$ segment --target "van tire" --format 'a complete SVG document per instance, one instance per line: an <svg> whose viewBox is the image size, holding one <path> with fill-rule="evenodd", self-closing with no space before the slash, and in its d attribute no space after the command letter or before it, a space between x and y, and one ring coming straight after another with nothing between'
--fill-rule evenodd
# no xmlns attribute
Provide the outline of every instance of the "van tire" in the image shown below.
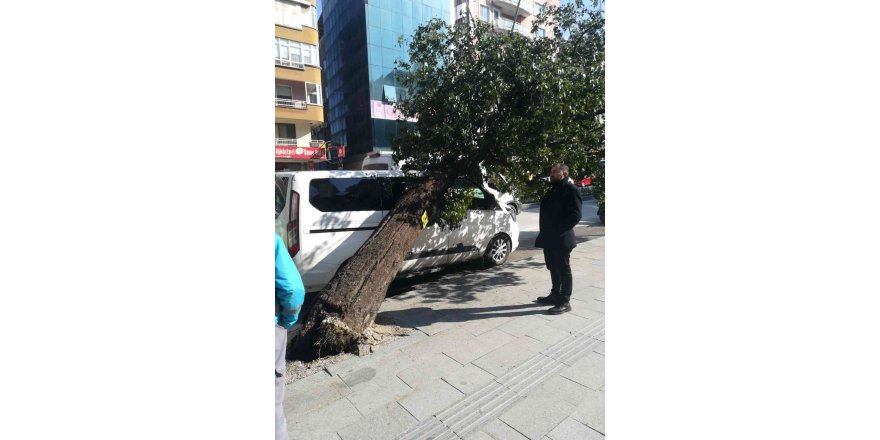
<svg viewBox="0 0 880 440"><path fill-rule="evenodd" d="M502 234L498 234L491 239L483 258L485 266L490 267L497 266L505 263L509 257L511 252L511 242L509 238Z"/></svg>

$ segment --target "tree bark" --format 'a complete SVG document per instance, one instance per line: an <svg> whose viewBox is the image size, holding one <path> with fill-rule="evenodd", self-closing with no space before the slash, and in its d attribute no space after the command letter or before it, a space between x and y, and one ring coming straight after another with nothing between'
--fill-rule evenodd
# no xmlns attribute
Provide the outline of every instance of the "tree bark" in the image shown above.
<svg viewBox="0 0 880 440"><path fill-rule="evenodd" d="M429 219L437 219L439 200L458 175L458 164L449 164L419 181L405 192L370 237L355 254L342 265L309 310L305 311L302 332L292 341L291 354L294 359L309 361L322 356L328 356L355 349L363 331L373 323L390 284L402 266L404 257L414 244L422 228L422 214L427 211Z"/></svg>

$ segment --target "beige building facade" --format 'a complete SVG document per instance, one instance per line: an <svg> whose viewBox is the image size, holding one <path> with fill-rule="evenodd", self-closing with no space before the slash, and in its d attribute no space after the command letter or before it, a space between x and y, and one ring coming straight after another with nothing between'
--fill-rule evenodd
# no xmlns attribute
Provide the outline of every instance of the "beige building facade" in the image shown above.
<svg viewBox="0 0 880 440"><path fill-rule="evenodd" d="M311 141L311 129L324 122L322 97L321 68L319 56L316 0L275 0L275 170L313 170L316 164L326 160L328 152L322 142Z"/></svg>

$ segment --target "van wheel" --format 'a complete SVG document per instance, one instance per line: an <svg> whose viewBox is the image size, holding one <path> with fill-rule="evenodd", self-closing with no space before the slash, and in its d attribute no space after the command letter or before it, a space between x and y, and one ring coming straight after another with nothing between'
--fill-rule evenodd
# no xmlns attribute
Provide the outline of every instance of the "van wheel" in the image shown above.
<svg viewBox="0 0 880 440"><path fill-rule="evenodd" d="M511 244L509 239L503 235L499 234L492 238L484 256L484 263L489 267L500 265L506 262L511 252Z"/></svg>

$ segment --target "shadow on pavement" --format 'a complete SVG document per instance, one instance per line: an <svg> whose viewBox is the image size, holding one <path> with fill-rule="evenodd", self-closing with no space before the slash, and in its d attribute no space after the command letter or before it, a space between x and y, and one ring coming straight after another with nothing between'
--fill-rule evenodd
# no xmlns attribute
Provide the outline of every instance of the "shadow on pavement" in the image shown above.
<svg viewBox="0 0 880 440"><path fill-rule="evenodd" d="M428 307L417 307L403 310L385 311L378 314L374 321L379 324L393 324L412 328L425 327L440 322L459 323L491 318L510 318L528 315L545 314L549 306L535 302L525 304L490 306L478 308L460 308L441 310L434 310Z"/></svg>
<svg viewBox="0 0 880 440"><path fill-rule="evenodd" d="M385 297L392 297L413 292L418 289L418 295L429 302L440 302L462 303L475 300L476 295L500 288L525 284L524 280L514 271L526 267L525 263L517 262L490 269L482 268L480 264L476 262L463 264L428 273L412 275L392 282Z"/></svg>

